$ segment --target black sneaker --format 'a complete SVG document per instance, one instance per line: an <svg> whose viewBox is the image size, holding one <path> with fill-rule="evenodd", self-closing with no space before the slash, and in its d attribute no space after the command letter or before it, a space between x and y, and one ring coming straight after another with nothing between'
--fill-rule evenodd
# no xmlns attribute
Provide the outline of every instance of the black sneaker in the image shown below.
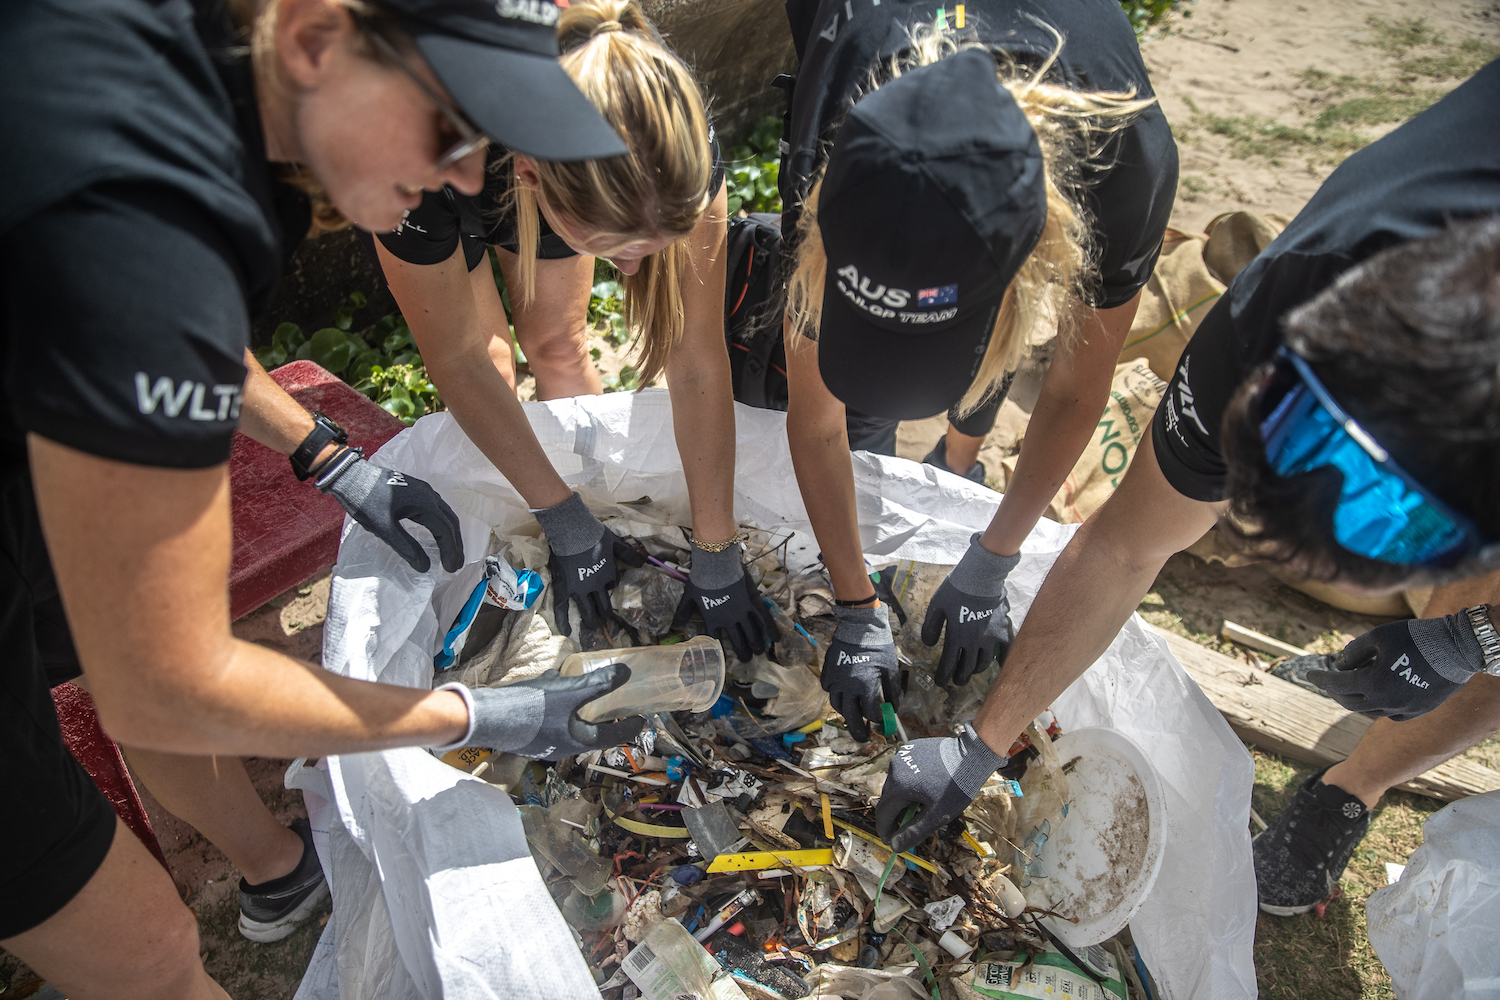
<svg viewBox="0 0 1500 1000"><path fill-rule="evenodd" d="M936 468L956 474L981 485L985 484L987 470L983 462L977 462L965 472L959 472L948 465L946 459L946 437L942 437L923 460L923 464L931 465Z"/></svg>
<svg viewBox="0 0 1500 1000"><path fill-rule="evenodd" d="M311 836L307 819L296 819L288 827L301 837L304 843L303 856L296 869L280 878L253 887L241 878L239 889L241 912L238 929L245 938L258 943L268 943L278 941L290 935L298 924L307 919L328 896L329 892Z"/></svg>
<svg viewBox="0 0 1500 1000"><path fill-rule="evenodd" d="M1370 829L1369 811L1362 801L1339 788L1321 783L1326 766L1305 780L1289 806L1271 826L1251 841L1260 909L1272 915L1288 916L1306 913L1333 894L1355 848Z"/></svg>

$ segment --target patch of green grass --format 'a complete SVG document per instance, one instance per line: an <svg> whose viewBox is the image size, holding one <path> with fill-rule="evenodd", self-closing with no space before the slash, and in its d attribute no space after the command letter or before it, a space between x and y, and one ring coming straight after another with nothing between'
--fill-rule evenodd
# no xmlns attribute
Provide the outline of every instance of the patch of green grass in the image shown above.
<svg viewBox="0 0 1500 1000"><path fill-rule="evenodd" d="M1337 161L1368 144L1370 139L1350 129L1336 125L1311 125L1307 127L1288 125L1267 116L1253 115L1225 115L1201 110L1189 99L1192 125L1229 140L1232 154L1239 158L1257 156L1276 161L1288 156L1320 155Z"/></svg>
<svg viewBox="0 0 1500 1000"><path fill-rule="evenodd" d="M1189 202L1197 201L1200 195L1210 190L1210 186L1206 180L1196 175L1185 174L1180 177L1179 186L1182 199Z"/></svg>
<svg viewBox="0 0 1500 1000"><path fill-rule="evenodd" d="M1358 76L1332 73L1309 66L1295 77L1302 90L1311 93L1299 109L1306 123L1288 124L1266 116L1218 114L1201 110L1190 102L1192 128L1228 139L1232 156L1259 157L1277 164L1289 157L1307 160L1309 171L1336 164L1377 137L1380 127L1405 122L1438 101L1456 81L1460 81L1500 55L1500 46L1475 36L1452 42L1420 17L1387 20L1372 16L1366 22L1371 37L1361 42L1393 59L1395 71ZM1193 132L1183 129L1178 138L1186 142Z"/></svg>
<svg viewBox="0 0 1500 1000"><path fill-rule="evenodd" d="M1374 126L1405 121L1420 113L1444 95L1438 91L1424 91L1416 94L1388 94L1357 97L1342 101L1326 109L1313 120L1312 129L1321 131L1344 130L1358 126Z"/></svg>

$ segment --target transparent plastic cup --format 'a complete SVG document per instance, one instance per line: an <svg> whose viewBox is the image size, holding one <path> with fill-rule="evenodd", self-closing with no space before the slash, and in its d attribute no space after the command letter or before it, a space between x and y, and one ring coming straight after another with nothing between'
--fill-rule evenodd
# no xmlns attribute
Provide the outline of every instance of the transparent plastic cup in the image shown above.
<svg viewBox="0 0 1500 1000"><path fill-rule="evenodd" d="M623 663L632 670L629 681L620 688L586 704L579 709L579 717L588 722L599 722L658 712L705 711L715 703L722 692L725 676L725 662L720 641L707 636L699 636L678 644L595 651L573 654L565 660L560 669L562 676L579 676L613 663Z"/></svg>

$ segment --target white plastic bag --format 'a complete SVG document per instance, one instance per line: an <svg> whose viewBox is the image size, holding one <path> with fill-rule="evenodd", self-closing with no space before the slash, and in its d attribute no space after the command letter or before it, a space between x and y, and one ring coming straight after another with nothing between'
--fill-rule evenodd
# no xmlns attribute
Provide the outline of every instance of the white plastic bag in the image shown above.
<svg viewBox="0 0 1500 1000"><path fill-rule="evenodd" d="M576 998L597 995L584 963L531 862L513 805L497 789L441 764L420 749L328 758L326 794L307 799L321 856L327 865L336 908L297 997L301 1000L371 1000L393 996L454 1000L497 997ZM1256 989L1251 953L1256 905L1248 838L1248 802L1253 770L1249 754L1161 642L1134 616L1103 657L1054 706L1064 729L1112 724L1141 744L1167 789L1167 861L1131 930L1166 999L1254 997ZM442 636L479 578L491 537L539 531L526 504L444 412L420 420L373 456L380 464L426 479L461 516L467 564L457 573L418 574L378 540L348 520L332 586L322 662L339 674L428 687ZM635 502L648 498L655 514L689 524L687 496L664 389L525 404L529 421L555 468L600 516L639 514ZM999 495L965 479L908 461L856 453L854 469L862 542L871 559L955 564L997 507ZM816 561L817 550L791 468L783 413L737 406L735 517L780 537L789 534L788 563L793 572ZM1014 617L1019 620L1074 528L1043 521L1029 537L1009 582ZM356 954L377 967L354 969Z"/></svg>
<svg viewBox="0 0 1500 1000"><path fill-rule="evenodd" d="M1452 802L1424 822L1424 843L1412 855L1398 882L1375 891L1366 903L1369 941L1390 975L1394 992L1404 1000L1447 1000L1458 996L1475 1000L1500 998L1500 790Z"/></svg>

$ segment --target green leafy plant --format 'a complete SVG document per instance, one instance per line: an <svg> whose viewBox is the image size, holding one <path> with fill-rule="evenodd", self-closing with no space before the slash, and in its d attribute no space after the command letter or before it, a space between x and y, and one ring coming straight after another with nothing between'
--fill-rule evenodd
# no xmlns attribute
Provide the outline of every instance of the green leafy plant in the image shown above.
<svg viewBox="0 0 1500 1000"><path fill-rule="evenodd" d="M1119 0L1138 37L1146 35L1150 30L1160 24L1171 14L1184 5L1184 0ZM1192 17L1192 10L1181 10L1182 17Z"/></svg>
<svg viewBox="0 0 1500 1000"><path fill-rule="evenodd" d="M725 165L729 214L734 215L740 212L779 212L782 207L778 185L780 158L779 144L782 134L782 120L776 116L766 116L759 121L744 144L733 148Z"/></svg>
<svg viewBox="0 0 1500 1000"><path fill-rule="evenodd" d="M606 260L596 258L594 280L591 292L587 318L590 326L600 329L603 338L616 348L624 345L632 338L625 320L625 290L618 273Z"/></svg>
<svg viewBox="0 0 1500 1000"><path fill-rule="evenodd" d="M281 323L274 332L271 344L255 350L256 359L268 370L294 360L310 360L336 375L409 425L419 417L442 408L442 403L435 387L428 378L418 350L404 319L398 314L385 315L360 334L352 331L354 310L367 304L364 296L356 291L336 311L333 324L307 335L296 323Z"/></svg>

